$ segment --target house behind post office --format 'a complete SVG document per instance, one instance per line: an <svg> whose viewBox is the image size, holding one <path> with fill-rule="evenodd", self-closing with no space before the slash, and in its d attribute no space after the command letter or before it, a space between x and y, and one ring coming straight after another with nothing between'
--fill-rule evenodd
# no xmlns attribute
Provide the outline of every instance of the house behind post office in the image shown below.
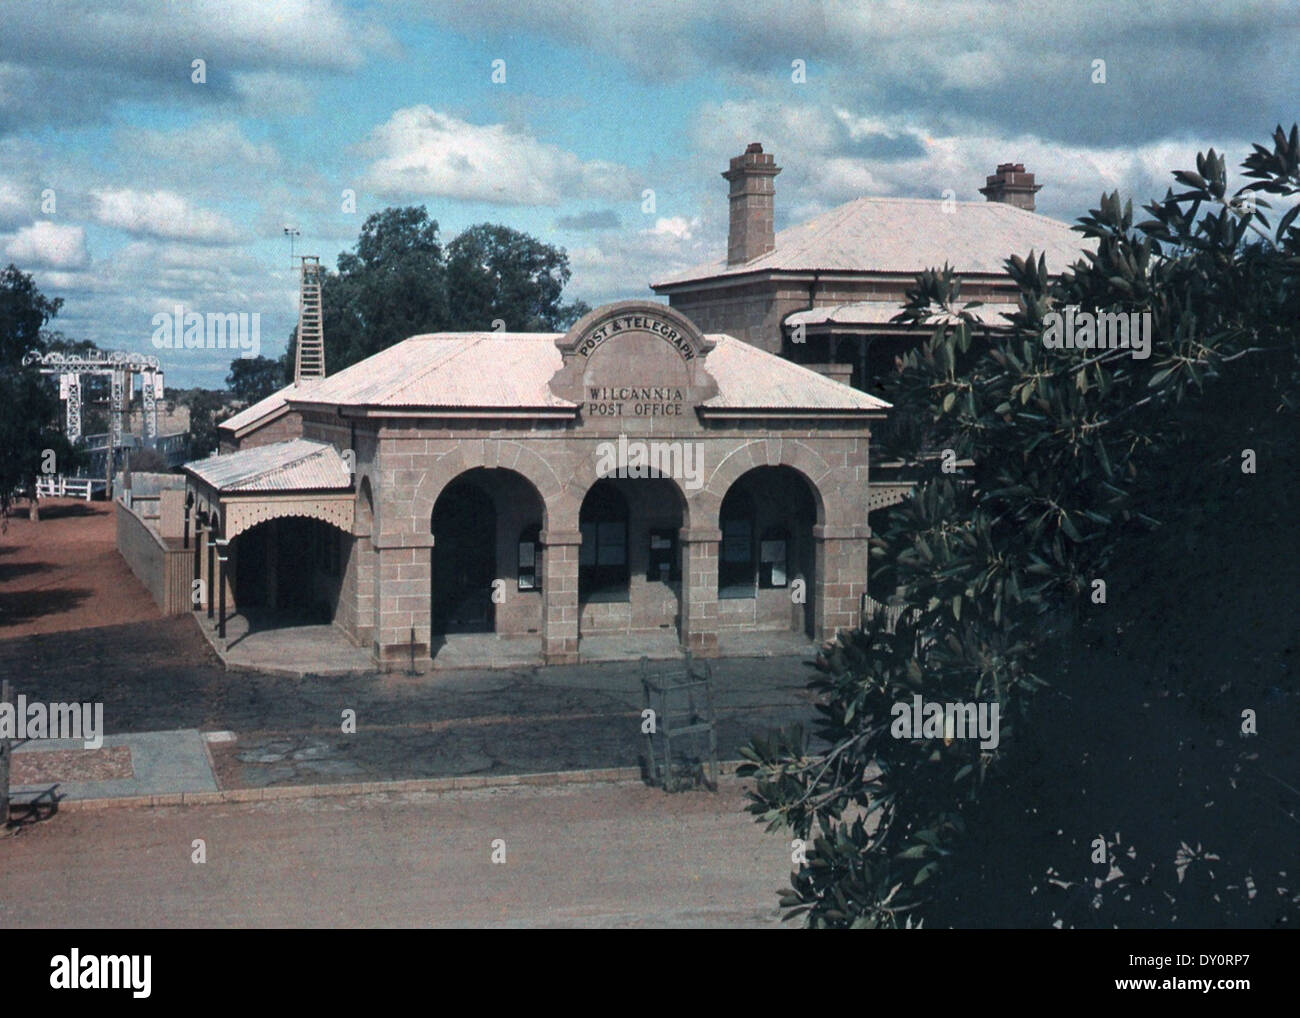
<svg viewBox="0 0 1300 1018"><path fill-rule="evenodd" d="M896 354L918 341L918 329L892 322L920 272L950 264L963 281L961 300L985 302L974 313L994 328L1016 307L1019 292L1004 268L1010 254L1045 253L1049 271L1056 275L1082 257L1084 241L1068 224L1035 213L1035 195L1042 187L1022 164L1002 163L979 191L987 201L958 200L956 191L931 198L860 197L777 234L775 180L781 169L759 143L751 143L721 175L728 181L729 233L725 257L659 278L651 288L707 332L726 333L766 351L780 355L864 391L878 391L881 377L892 369Z"/></svg>

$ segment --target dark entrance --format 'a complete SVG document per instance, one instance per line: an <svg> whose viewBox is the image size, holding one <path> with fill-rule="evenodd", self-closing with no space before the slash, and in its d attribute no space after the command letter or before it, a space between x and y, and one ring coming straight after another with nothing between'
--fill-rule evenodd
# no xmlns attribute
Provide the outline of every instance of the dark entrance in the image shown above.
<svg viewBox="0 0 1300 1018"><path fill-rule="evenodd" d="M272 627L286 625L328 623L332 621L344 559L344 534L331 525L315 519L288 517L263 522L238 535L232 543L232 555L235 610L260 626Z"/></svg>
<svg viewBox="0 0 1300 1018"><path fill-rule="evenodd" d="M435 633L494 632L495 622L492 595L496 569L496 512L492 498L477 485L457 480L441 494L434 508L432 525L434 537L432 556L432 628Z"/></svg>

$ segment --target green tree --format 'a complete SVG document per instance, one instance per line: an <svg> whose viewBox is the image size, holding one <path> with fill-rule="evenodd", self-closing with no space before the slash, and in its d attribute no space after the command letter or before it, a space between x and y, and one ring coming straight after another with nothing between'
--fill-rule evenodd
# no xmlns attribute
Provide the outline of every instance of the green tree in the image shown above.
<svg viewBox="0 0 1300 1018"><path fill-rule="evenodd" d="M583 303L561 304L562 293L571 276L566 253L524 233L500 225L479 224L466 229L448 245L446 264L447 288L452 328L459 330L491 330L495 321L503 321L507 331L563 331L590 309Z"/></svg>
<svg viewBox="0 0 1300 1018"><path fill-rule="evenodd" d="M60 405L54 379L42 376L34 365L23 366L25 355L47 353L50 340L43 328L59 311L63 299L45 297L36 287L31 276L11 264L0 273L0 510L7 514L15 491L25 487L31 494L29 513L33 520L40 519L34 479L46 464L48 450L53 453L56 468L70 466L73 452L58 425Z"/></svg>
<svg viewBox="0 0 1300 1018"><path fill-rule="evenodd" d="M326 272L322 287L323 320L327 370L332 373L416 334L444 331L486 331L499 319L511 330L559 330L577 320L588 308L580 302L561 304L561 294L571 275L566 252L505 226L482 224L467 229L444 248L439 239L437 222L430 219L426 207L390 207L367 217L353 251L339 254L337 272ZM293 378L295 338L291 335L289 347L281 362L286 380Z"/></svg>
<svg viewBox="0 0 1300 1018"><path fill-rule="evenodd" d="M1134 226L1131 206L1108 194L1075 228L1096 241L1096 251L1054 279L1041 257L1012 257L1007 265L1023 296L1011 333L975 346L973 304L960 302L960 281L947 270L923 273L898 320L938 324L919 350L908 354L888 396L895 405L926 416L924 447L949 449L975 464L962 483L936 468L904 503L890 510L872 538L872 586L877 596L908 608L892 633L879 616L841 637L820 657L818 745L799 727L754 740L743 751L755 784L749 809L761 819L813 842L781 903L812 926L897 926L917 923L977 810L986 779L1005 768L1009 748L1032 733L1034 699L1050 678L1051 654L1083 616L1091 583L1121 549L1133 554L1149 528L1186 510L1177 494L1214 465L1177 452L1197 447L1198 409L1229 381L1254 394L1254 413L1294 415L1300 380L1300 238L1294 206L1271 229L1261 193L1300 196L1300 131L1277 128L1271 148L1257 145L1243 165L1253 184L1229 194L1224 159L1212 150L1197 158L1197 169L1172 174L1185 189L1145 207L1152 218ZM1154 345L1149 359L1134 358L1130 349L1087 351L1048 348L1043 340L1049 313L1064 308L1150 313ZM894 708L919 694L929 702L997 702L1001 712L1000 747L986 752L975 741L896 737Z"/></svg>
<svg viewBox="0 0 1300 1018"><path fill-rule="evenodd" d="M197 388L176 393L175 397L178 402L188 407L190 414L190 426L186 447L186 457L190 460L204 458L217 449L219 444L218 424L226 409L226 394L220 391Z"/></svg>
<svg viewBox="0 0 1300 1018"><path fill-rule="evenodd" d="M228 389L235 399L249 406L286 385L282 362L262 356L252 358L236 358L231 362L230 371L225 380Z"/></svg>

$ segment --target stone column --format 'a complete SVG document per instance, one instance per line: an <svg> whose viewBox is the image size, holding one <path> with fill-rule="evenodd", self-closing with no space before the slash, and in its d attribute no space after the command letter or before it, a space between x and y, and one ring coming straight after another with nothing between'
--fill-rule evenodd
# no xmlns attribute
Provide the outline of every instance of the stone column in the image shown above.
<svg viewBox="0 0 1300 1018"><path fill-rule="evenodd" d="M545 664L576 664L579 659L579 609L578 584L581 535L579 531L546 531L539 536L543 547L542 580L543 602L543 655Z"/></svg>
<svg viewBox="0 0 1300 1018"><path fill-rule="evenodd" d="M362 646L373 642L376 631L376 576L378 555L369 536L355 538L356 572L355 603L356 607L355 620L355 634L358 641Z"/></svg>
<svg viewBox="0 0 1300 1018"><path fill-rule="evenodd" d="M816 636L819 640L832 640L840 630L855 629L860 625L862 596L866 591L868 560L868 526L817 526L813 528L815 551L815 595L814 616Z"/></svg>
<svg viewBox="0 0 1300 1018"><path fill-rule="evenodd" d="M413 657L416 670L427 670L431 665L431 647L430 624L432 593L431 562L433 535L383 535L383 544L377 546L377 567L375 576L376 622L372 639L374 660L381 668L410 668Z"/></svg>
<svg viewBox="0 0 1300 1018"><path fill-rule="evenodd" d="M681 638L683 647L697 657L708 658L718 656L718 555L722 535L719 528L683 528L679 533L682 561Z"/></svg>

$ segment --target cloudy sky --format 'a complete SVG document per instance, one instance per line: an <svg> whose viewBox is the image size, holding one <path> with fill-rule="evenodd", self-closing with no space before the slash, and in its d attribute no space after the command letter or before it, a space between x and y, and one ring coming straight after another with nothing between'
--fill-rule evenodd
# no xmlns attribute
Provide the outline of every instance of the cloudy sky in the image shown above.
<svg viewBox="0 0 1300 1018"><path fill-rule="evenodd" d="M726 250L726 160L754 140L776 154L778 230L860 195L939 197L949 188L970 201L998 161L1020 161L1039 176L1039 212L1071 221L1116 187L1139 203L1164 192L1170 169L1193 165L1195 151L1214 146L1238 164L1252 142L1297 119L1300 6L1291 1L970 2L963 0L476 0L472 3L431 0L0 0L0 265L12 261L66 304L54 326L104 347L153 351L151 318L162 309L260 313L263 353L279 356L295 320L296 290L284 225L301 230L297 253L318 253L328 265L353 244L365 215L391 204L425 204L447 240L473 222L501 222L567 249L574 274L566 296L592 302L649 295L648 281ZM228 351L162 351L169 385L221 385L230 361ZM195 60L204 60L204 82L193 81ZM654 211L643 211L645 189L654 191Z"/></svg>

